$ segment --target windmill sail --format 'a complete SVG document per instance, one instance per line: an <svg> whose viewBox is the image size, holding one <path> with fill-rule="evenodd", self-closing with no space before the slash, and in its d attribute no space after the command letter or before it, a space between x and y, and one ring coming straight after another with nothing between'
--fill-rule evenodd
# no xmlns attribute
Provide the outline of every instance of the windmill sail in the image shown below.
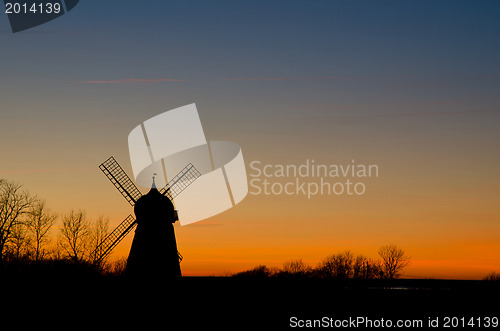
<svg viewBox="0 0 500 331"><path fill-rule="evenodd" d="M174 198L179 194L197 179L201 174L196 168L195 166L190 163L186 167L181 170L177 175L170 180L168 184L159 191L162 194L168 197L172 200Z"/></svg>
<svg viewBox="0 0 500 331"><path fill-rule="evenodd" d="M128 201L130 205L134 206L136 202L142 195L142 194L118 163L112 155L111 157L101 164L99 167L101 170L124 197Z"/></svg>
<svg viewBox="0 0 500 331"><path fill-rule="evenodd" d="M131 215L130 215L109 234L91 254L91 258L94 262L99 263L103 260L126 235L136 226L136 222L135 218Z"/></svg>

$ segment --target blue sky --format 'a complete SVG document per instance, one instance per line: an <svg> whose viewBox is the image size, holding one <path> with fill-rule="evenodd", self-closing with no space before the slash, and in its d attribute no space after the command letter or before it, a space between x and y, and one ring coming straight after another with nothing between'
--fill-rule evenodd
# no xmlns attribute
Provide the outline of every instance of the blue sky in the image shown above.
<svg viewBox="0 0 500 331"><path fill-rule="evenodd" d="M245 137L273 135L281 130L284 141L294 138L299 127L305 140L321 145L329 136L330 129L366 132L375 120L378 132L394 125L400 118L386 115L411 113L413 123L419 123L413 115L421 113L425 122L434 114L462 112L462 116L448 117L458 128L469 123L486 134L494 129L498 119L498 90L500 79L499 3L495 1L337 1L112 1L81 1L75 9L62 17L39 27L15 34L10 33L6 15L0 15L0 70L1 110L4 123L41 123L52 132L68 130L79 146L86 130L71 127L80 124L109 129L96 134L103 142L126 133L138 123L165 110L194 102L198 103L202 117L213 135L233 130L244 136L243 126L253 125L252 131ZM25 131L45 135L38 126ZM9 126L2 129L5 135L18 127ZM46 143L61 143L56 135ZM349 127L353 120L364 125ZM460 137L461 131L455 128L454 134Z"/></svg>
<svg viewBox="0 0 500 331"><path fill-rule="evenodd" d="M473 1L363 1L354 3L346 1L143 1L122 1L81 1L75 11L40 27L19 34L10 34L6 15L0 17L3 44L1 69L4 76L2 88L20 83L29 90L30 83L37 84L36 91L45 92L37 86L40 82L47 87L61 88L61 82L69 90L84 90L91 87L78 85L80 81L105 80L110 81L128 78L154 79L167 78L186 80L189 84L165 84L188 95L218 94L230 84L230 95L240 95L252 90L275 88L276 96L282 99L283 91L310 89L305 92L314 100L331 102L324 91L341 84L342 92L334 98L352 100L359 90L370 91L366 99L376 102L384 98L408 100L410 92L404 91L387 95L387 85L416 84L427 98L448 96L458 98L464 90L480 99L491 97L498 82L500 49L497 36L500 26L497 14L500 6L496 1L483 2L479 5ZM277 78L292 79L279 83L240 83L223 81L224 78ZM331 80L307 80L312 77L339 77ZM125 88L133 90L137 84L130 84ZM440 86L437 92L431 84Z"/></svg>

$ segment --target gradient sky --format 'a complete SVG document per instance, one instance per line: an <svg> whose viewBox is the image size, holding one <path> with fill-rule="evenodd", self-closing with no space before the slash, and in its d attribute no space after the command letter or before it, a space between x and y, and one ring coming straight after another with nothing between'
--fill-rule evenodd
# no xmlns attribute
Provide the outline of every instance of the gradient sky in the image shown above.
<svg viewBox="0 0 500 331"><path fill-rule="evenodd" d="M19 182L27 189L45 199L52 210L63 214L72 209L85 209L90 217L109 216L113 227L133 211L96 167L113 154L131 176L127 136L135 126L154 115L193 102L197 104L207 139L236 141L242 148L247 165L255 160L270 164L302 164L308 159L327 164L363 163L380 165L379 178L368 180L364 196L318 196L308 200L302 196L249 196L237 207L204 221L183 227L175 226L179 250L185 258L181 265L184 275L216 275L247 269L259 264L278 267L286 260L301 258L313 266L328 255L348 249L375 259L378 246L396 242L414 259L405 277L481 278L491 271L500 272L500 153L500 1L168 1L84 0L69 13L40 27L12 34L6 14L0 14L0 177ZM131 241L131 234L116 249L112 257L127 256Z"/></svg>

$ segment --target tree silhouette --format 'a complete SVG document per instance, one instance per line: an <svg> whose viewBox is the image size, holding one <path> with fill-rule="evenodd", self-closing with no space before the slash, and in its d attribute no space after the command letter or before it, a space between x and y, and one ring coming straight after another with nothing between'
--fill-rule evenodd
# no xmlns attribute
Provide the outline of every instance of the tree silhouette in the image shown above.
<svg viewBox="0 0 500 331"><path fill-rule="evenodd" d="M348 250L344 251L346 252L331 255L326 257L320 264L318 270L319 274L323 277L331 277L339 279L346 279L351 277L353 269L354 255Z"/></svg>
<svg viewBox="0 0 500 331"><path fill-rule="evenodd" d="M99 217L95 223L87 219L85 211L79 210L78 212L72 211L62 217L62 227L59 236L58 246L64 257L66 257L76 262L87 261L93 263L97 262L90 260L96 256L91 256L93 251L102 243L109 233L108 226L109 218ZM106 262L103 259L101 266Z"/></svg>
<svg viewBox="0 0 500 331"><path fill-rule="evenodd" d="M10 239L7 247L6 252L9 256L11 258L18 260L25 258L29 256L29 246L31 242L29 237L24 222L19 222L12 226Z"/></svg>
<svg viewBox="0 0 500 331"><path fill-rule="evenodd" d="M117 276L124 275L126 269L127 259L126 257L122 257L110 262L103 263L102 268L103 271L108 275Z"/></svg>
<svg viewBox="0 0 500 331"><path fill-rule="evenodd" d="M89 247L89 240L90 236L89 227L89 222L87 219L84 211L80 211L76 212L72 210L67 214L62 217L63 225L60 232L60 235L58 245L67 257L76 262L83 261Z"/></svg>
<svg viewBox="0 0 500 331"><path fill-rule="evenodd" d="M24 234L20 233L23 229L23 216L28 213L35 202L36 198L30 196L27 192L21 191L21 185L6 180L0 179L0 263L4 260L6 248L15 241L18 245L20 239L22 239Z"/></svg>
<svg viewBox="0 0 500 331"><path fill-rule="evenodd" d="M109 218L99 217L95 223L95 224L91 225L91 229L89 231L90 239L89 237L90 242L88 248L89 252L92 252L100 247L101 243L105 240L109 233ZM96 263L97 258L101 256L101 252L98 252L89 258L93 259L91 263ZM102 264L106 262L106 258L100 261Z"/></svg>
<svg viewBox="0 0 500 331"><path fill-rule="evenodd" d="M361 279L367 279L378 278L380 274L381 267L379 261L374 261L362 255L356 256L352 265L352 278Z"/></svg>
<svg viewBox="0 0 500 331"><path fill-rule="evenodd" d="M404 250L394 244L390 244L379 248L378 253L382 260L382 269L383 277L391 279L398 278L400 273L410 262L411 258L406 255Z"/></svg>
<svg viewBox="0 0 500 331"><path fill-rule="evenodd" d="M308 273L313 269L301 260L303 259L297 259L299 260L294 260L286 261L283 265L282 274L286 274L296 276L304 276L308 274Z"/></svg>
<svg viewBox="0 0 500 331"><path fill-rule="evenodd" d="M233 276L237 277L241 277L244 278L248 277L255 278L266 278L272 275L272 274L271 270L264 265L259 265L249 270L243 271L238 273Z"/></svg>
<svg viewBox="0 0 500 331"><path fill-rule="evenodd" d="M44 257L47 252L45 247L50 241L48 234L50 229L55 223L57 219L57 215L48 210L44 201L37 201L28 215L28 218L26 222L26 226L31 238L30 242L33 252L33 258L37 261Z"/></svg>
<svg viewBox="0 0 500 331"><path fill-rule="evenodd" d="M487 275L487 276L483 278L483 280L490 281L500 281L500 273L492 272Z"/></svg>

